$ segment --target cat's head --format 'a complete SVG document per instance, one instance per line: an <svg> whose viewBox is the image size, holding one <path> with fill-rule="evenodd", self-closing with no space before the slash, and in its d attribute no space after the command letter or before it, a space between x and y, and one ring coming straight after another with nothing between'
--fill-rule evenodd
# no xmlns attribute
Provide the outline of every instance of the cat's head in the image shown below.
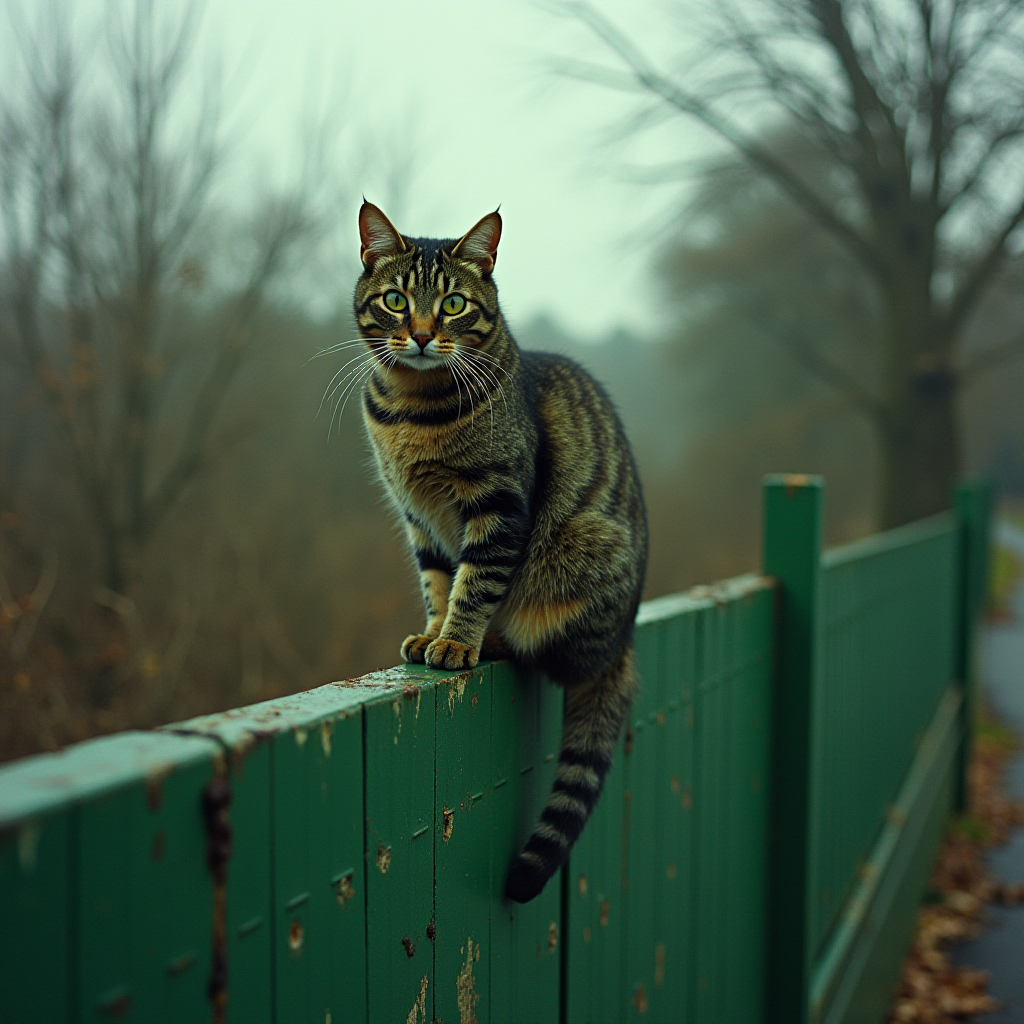
<svg viewBox="0 0 1024 1024"><path fill-rule="evenodd" d="M418 370L431 370L458 363L459 352L485 351L494 339L499 317L497 291L492 277L501 231L501 218L497 212L486 215L458 241L403 237L379 208L365 200L358 214L363 270L355 291L355 316L359 331L383 361Z"/></svg>

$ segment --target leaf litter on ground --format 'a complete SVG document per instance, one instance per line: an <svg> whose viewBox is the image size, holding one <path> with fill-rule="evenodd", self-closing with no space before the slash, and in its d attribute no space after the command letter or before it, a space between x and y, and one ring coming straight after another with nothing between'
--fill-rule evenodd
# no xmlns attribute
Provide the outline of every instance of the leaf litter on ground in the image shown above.
<svg viewBox="0 0 1024 1024"><path fill-rule="evenodd" d="M974 937L984 928L986 907L995 903L1010 906L1024 903L1024 884L999 883L985 864L984 851L1005 843L1014 829L1024 824L1024 805L1005 796L1002 786L1007 764L1019 746L1019 740L986 712L976 733L968 775L968 812L954 821L938 854L932 875L930 899L920 908L913 944L905 962L898 990L888 1020L890 1024L951 1024L1000 1009L987 990L990 975L985 971L951 965L950 947Z"/></svg>

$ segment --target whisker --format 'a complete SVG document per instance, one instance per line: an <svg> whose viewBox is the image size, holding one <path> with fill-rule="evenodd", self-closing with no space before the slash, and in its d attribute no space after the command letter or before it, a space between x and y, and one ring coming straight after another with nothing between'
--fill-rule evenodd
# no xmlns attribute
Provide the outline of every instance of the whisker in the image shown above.
<svg viewBox="0 0 1024 1024"><path fill-rule="evenodd" d="M331 379L326 388L314 419L318 417L324 403L332 398L337 389L331 390L335 380L342 374L346 367L347 367L361 358L372 357L376 356L374 352L362 353L348 360L334 375ZM341 387L340 383L337 387Z"/></svg>
<svg viewBox="0 0 1024 1024"><path fill-rule="evenodd" d="M485 383L480 387L487 398L487 410L490 415L489 431L487 435L487 445L493 445L495 436L495 402L493 389L488 389ZM473 373L479 375L486 375L483 380L492 380L501 391L501 386L495 377L481 365L477 368L460 354L459 359L467 373ZM505 413L508 417L508 402L505 406ZM505 395L502 391L502 400L505 401Z"/></svg>
<svg viewBox="0 0 1024 1024"><path fill-rule="evenodd" d="M337 399L334 405L328 437L330 437L336 415L338 420L340 437L340 423L348 397L373 369L376 361L375 355L372 362L360 365ZM341 415L337 415L339 406L341 406Z"/></svg>
<svg viewBox="0 0 1024 1024"><path fill-rule="evenodd" d="M470 371L468 365L457 359L457 350L453 353L456 357L450 364L453 373L457 373L466 384L467 392L471 406L471 415L475 415L476 405L475 397L479 397L476 393L476 384L474 376Z"/></svg>
<svg viewBox="0 0 1024 1024"><path fill-rule="evenodd" d="M501 383L494 374L492 369L488 367L482 361L477 368L479 371L486 374L488 378L492 381L499 392L502 399L505 410L506 416L508 415L508 409L506 397ZM464 357L475 358L479 358L479 354L467 350L459 354ZM508 373L500 365L496 367L506 373L506 377L509 377Z"/></svg>
<svg viewBox="0 0 1024 1024"><path fill-rule="evenodd" d="M493 406L493 401L490 393L485 386L481 389L487 395L490 418L489 427L489 447L493 442L494 413ZM468 361L464 361L461 357L457 357L457 362L462 365L463 372L471 375L475 373L474 369Z"/></svg>
<svg viewBox="0 0 1024 1024"><path fill-rule="evenodd" d="M387 339L383 339L363 338L361 337L336 343L326 348L320 349L306 360L303 365L313 360L359 344L367 344L377 341L382 341Z"/></svg>
<svg viewBox="0 0 1024 1024"><path fill-rule="evenodd" d="M456 420L461 419L462 399L462 389L460 376L455 371L455 367L454 363L448 363L449 367L452 371L452 375L456 382L459 399L459 403Z"/></svg>
<svg viewBox="0 0 1024 1024"><path fill-rule="evenodd" d="M504 373L507 379L511 380L511 377L503 365L496 359L488 353L482 352L477 349L467 347L460 350L462 354L476 358L481 360L485 360L492 364L497 369Z"/></svg>
<svg viewBox="0 0 1024 1024"><path fill-rule="evenodd" d="M354 367L345 377L332 391L330 398L334 398L339 393L343 395L352 381L358 377L367 366L372 366L375 356L371 353ZM337 407L336 400L333 408Z"/></svg>
<svg viewBox="0 0 1024 1024"><path fill-rule="evenodd" d="M339 416L339 431L340 429L340 422L345 410L348 401L355 392L356 388L352 387L342 405L341 412ZM377 367L371 366L369 372L364 375L360 383L365 383ZM387 353L391 358L392 362L397 361L397 357L392 353ZM383 364L379 365L383 365L386 373L389 367Z"/></svg>

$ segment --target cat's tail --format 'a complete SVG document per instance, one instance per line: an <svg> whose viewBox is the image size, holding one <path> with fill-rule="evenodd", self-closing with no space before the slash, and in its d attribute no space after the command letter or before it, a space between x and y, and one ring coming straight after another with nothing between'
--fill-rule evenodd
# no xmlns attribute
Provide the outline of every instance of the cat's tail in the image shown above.
<svg viewBox="0 0 1024 1024"><path fill-rule="evenodd" d="M521 904L533 900L564 863L589 818L598 799L611 764L620 732L636 690L632 648L626 645L597 678L567 687L562 740L557 771L552 791L536 826L510 870L505 891L509 899Z"/></svg>

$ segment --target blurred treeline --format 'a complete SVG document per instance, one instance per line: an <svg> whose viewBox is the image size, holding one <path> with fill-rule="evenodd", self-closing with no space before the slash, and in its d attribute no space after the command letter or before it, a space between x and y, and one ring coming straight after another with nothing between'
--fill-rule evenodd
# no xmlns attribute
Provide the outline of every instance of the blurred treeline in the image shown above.
<svg viewBox="0 0 1024 1024"><path fill-rule="evenodd" d="M409 558L370 468L356 400L334 415L339 392L316 409L346 357L308 360L317 351L353 335L346 308L355 269L331 247L352 209L347 196L322 184L359 175L326 161L323 145L311 144L308 171L291 193L264 193L246 209L221 190L223 162L214 107L202 109L182 134L176 92L189 69L194 25L164 23L141 1L111 34L104 85L86 89L73 51L55 27L27 51L24 90L6 97L0 139L0 758L14 757L107 731L152 725L283 694L394 663L402 637L419 626L421 611ZM712 166L653 249L652 271L671 326L663 339L635 338L618 331L599 339L575 339L546 319L513 326L522 345L563 351L589 366L615 398L635 445L648 497L652 534L648 596L752 569L759 554L759 476L773 470L821 472L829 479L827 537L834 544L872 531L877 516L877 467L871 432L855 404L806 365L786 330L823 338L840 354L861 353L875 312L857 273L833 243L740 162ZM979 379L963 404L971 466L997 471L1005 488L1024 494L1024 365ZM984 339L1022 329L1020 267L1012 268L973 328ZM312 288L332 314L314 316L298 297ZM870 360L850 370L871 378Z"/></svg>

